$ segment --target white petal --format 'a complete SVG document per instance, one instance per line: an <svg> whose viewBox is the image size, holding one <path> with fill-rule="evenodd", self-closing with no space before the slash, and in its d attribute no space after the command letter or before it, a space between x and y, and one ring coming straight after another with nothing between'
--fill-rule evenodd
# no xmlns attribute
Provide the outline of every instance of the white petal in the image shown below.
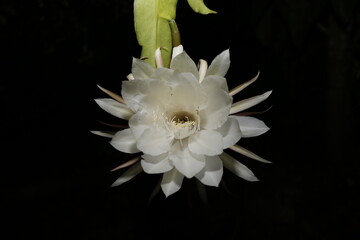
<svg viewBox="0 0 360 240"><path fill-rule="evenodd" d="M114 187L122 184L130 180L137 175L142 172L142 170L140 162L131 167L126 171L124 172L122 176L117 179L111 186L112 187Z"/></svg>
<svg viewBox="0 0 360 240"><path fill-rule="evenodd" d="M187 178L191 178L201 171L202 169L205 165L205 157L202 155L200 155L190 152L188 148L188 139L185 139L181 141L179 140L174 143L169 153L169 158L173 163L177 170L187 177Z"/></svg>
<svg viewBox="0 0 360 240"><path fill-rule="evenodd" d="M190 58L186 52L183 52L179 54L174 58L172 59L170 67L171 69L176 70L180 72L188 72L193 74L196 78L197 79L199 79L199 75L197 67L193 60Z"/></svg>
<svg viewBox="0 0 360 240"><path fill-rule="evenodd" d="M269 130L269 129L265 124L264 122L256 118L247 116L233 116L238 122L241 132L242 137L254 137L263 134Z"/></svg>
<svg viewBox="0 0 360 240"><path fill-rule="evenodd" d="M129 107L124 104L118 102L112 99L108 98L103 98L101 99L95 99L96 103L104 110L112 115L122 119L128 120L134 113Z"/></svg>
<svg viewBox="0 0 360 240"><path fill-rule="evenodd" d="M171 170L173 167L168 158L168 153L166 153L156 156L154 156L146 154L142 155L143 159L141 162L142 167L145 172L150 174L154 174L167 172Z"/></svg>
<svg viewBox="0 0 360 240"><path fill-rule="evenodd" d="M118 150L122 152L129 153L135 153L140 152L138 148L136 146L136 140L131 130L132 129L127 128L129 129L125 129L116 133L110 142L111 145Z"/></svg>
<svg viewBox="0 0 360 240"><path fill-rule="evenodd" d="M202 82L201 81L201 86L206 90L204 91L210 92L216 89L221 89L227 92L228 92L228 86L226 80L226 78L220 76L210 75L211 76L206 76Z"/></svg>
<svg viewBox="0 0 360 240"><path fill-rule="evenodd" d="M172 77L173 73L174 75L174 70L167 68L159 68L155 70L151 76L152 79L162 80L165 81L169 81Z"/></svg>
<svg viewBox="0 0 360 240"><path fill-rule="evenodd" d="M248 181L258 181L258 180L251 170L246 167L246 166L239 162L235 159L226 153L224 151L223 154L220 155L220 157L223 161L223 163L224 167L225 167L236 175Z"/></svg>
<svg viewBox="0 0 360 240"><path fill-rule="evenodd" d="M241 133L239 125L237 120L231 116L230 116L227 121L223 124L223 126L218 129L216 129L223 137L223 149L225 149L235 144L239 141L241 137Z"/></svg>
<svg viewBox="0 0 360 240"><path fill-rule="evenodd" d="M138 80L141 80L150 78L150 77L154 71L155 70L151 65L144 61L136 58L133 58L132 67L132 73L134 78Z"/></svg>
<svg viewBox="0 0 360 240"><path fill-rule="evenodd" d="M135 112L142 108L145 108L142 101L148 94L147 90L149 89L149 86L152 81L148 80L147 81L141 80L134 80L130 81L123 81L122 84L122 89L121 93L127 105Z"/></svg>
<svg viewBox="0 0 360 240"><path fill-rule="evenodd" d="M234 114L247 109L265 100L269 97L272 92L273 91L268 91L263 94L253 97L237 102L232 105L230 112L230 114Z"/></svg>
<svg viewBox="0 0 360 240"><path fill-rule="evenodd" d="M215 75L224 77L226 74L230 66L230 54L229 49L227 49L217 56L215 58L212 62L208 69L207 74L208 75Z"/></svg>
<svg viewBox="0 0 360 240"><path fill-rule="evenodd" d="M169 151L171 144L172 139L168 134L168 133L165 129L159 128L149 128L151 129L146 129L140 137L137 142L137 148L139 149L146 154L153 155L159 155L168 151Z"/></svg>
<svg viewBox="0 0 360 240"><path fill-rule="evenodd" d="M163 191L166 197L167 197L176 192L180 189L183 181L183 175L174 168L170 171L163 174L163 176L161 184L162 191Z"/></svg>
<svg viewBox="0 0 360 240"><path fill-rule="evenodd" d="M210 129L216 129L222 126L226 121L228 117L230 110L232 102L232 97L228 94L227 90L227 86L225 78L213 76L207 76L201 84L208 97L208 101L207 105L204 109L200 111L201 124L201 128Z"/></svg>
<svg viewBox="0 0 360 240"><path fill-rule="evenodd" d="M202 110L200 112L201 124L201 128L208 129L216 129L222 126L226 121L228 117L230 110L232 101L232 97L229 96L228 93L222 90L215 90L208 94L209 98L207 106Z"/></svg>
<svg viewBox="0 0 360 240"><path fill-rule="evenodd" d="M199 154L207 155L208 156L212 156L221 154L223 150L223 143L222 136L219 132L212 130L201 130L194 134L189 137L189 150L194 153Z"/></svg>
<svg viewBox="0 0 360 240"><path fill-rule="evenodd" d="M180 73L176 71L172 77L171 82L171 91L169 99L167 101L167 106L168 110L181 109L181 111L188 111L190 112L202 109L206 106L208 97L207 97L206 93L199 83L193 74L189 73Z"/></svg>
<svg viewBox="0 0 360 240"><path fill-rule="evenodd" d="M210 186L218 186L221 180L223 173L223 165L221 159L217 156L207 156L205 160L205 167L195 176L204 184Z"/></svg>
<svg viewBox="0 0 360 240"><path fill-rule="evenodd" d="M181 45L178 46L173 48L172 57L173 60L176 56L184 51L183 48L183 46Z"/></svg>
<svg viewBox="0 0 360 240"><path fill-rule="evenodd" d="M138 111L137 113L132 116L129 120L129 125L136 139L139 139L145 130L150 128L153 127L153 122L151 114L145 111Z"/></svg>
<svg viewBox="0 0 360 240"><path fill-rule="evenodd" d="M122 95L128 107L132 109L135 113L141 109L146 109L150 111L163 106L164 102L169 98L170 94L170 90L169 85L166 81L150 79L142 80L122 81Z"/></svg>

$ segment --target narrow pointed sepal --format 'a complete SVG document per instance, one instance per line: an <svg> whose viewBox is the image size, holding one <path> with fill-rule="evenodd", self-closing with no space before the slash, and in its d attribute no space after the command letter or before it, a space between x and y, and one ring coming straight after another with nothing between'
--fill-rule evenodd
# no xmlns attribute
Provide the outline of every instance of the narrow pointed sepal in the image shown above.
<svg viewBox="0 0 360 240"><path fill-rule="evenodd" d="M111 138L115 135L116 132L112 131L101 131L91 130L93 131L89 131L92 133L99 136Z"/></svg>
<svg viewBox="0 0 360 240"><path fill-rule="evenodd" d="M124 172L122 176L117 179L111 186L112 187L118 186L130 180L136 176L143 171L141 165L139 161L138 163L129 168L128 170Z"/></svg>
<svg viewBox="0 0 360 240"><path fill-rule="evenodd" d="M122 97L119 95L111 91L101 87L102 86L97 85L100 90L101 90L108 95L117 101L121 103L125 104L125 103Z"/></svg>
<svg viewBox="0 0 360 240"><path fill-rule="evenodd" d="M134 164L140 160L141 158L141 156L137 156L139 157L136 157L116 167L109 171L111 172L127 167L128 167Z"/></svg>
<svg viewBox="0 0 360 240"><path fill-rule="evenodd" d="M242 111L254 106L265 100L269 97L272 92L273 91L268 91L263 94L246 99L243 100L235 103L231 106L230 113L231 114L235 114Z"/></svg>
<svg viewBox="0 0 360 240"><path fill-rule="evenodd" d="M100 99L95 99L95 102L104 110L110 114L114 116L122 119L129 120L130 118L134 113L128 106L113 99L107 98L102 98Z"/></svg>
<svg viewBox="0 0 360 240"><path fill-rule="evenodd" d="M238 145L233 145L235 146L231 146L230 149L245 156L258 161L265 163L271 163L271 161L269 161L263 158L248 150Z"/></svg>
<svg viewBox="0 0 360 240"><path fill-rule="evenodd" d="M241 84L238 86L229 91L229 95L233 96L241 91L251 84L256 81L259 76L260 72L259 70L257 74L254 78L253 78L246 82L242 84Z"/></svg>
<svg viewBox="0 0 360 240"><path fill-rule="evenodd" d="M227 153L223 152L220 156L221 160L222 159L224 167L226 168L236 175L248 181L259 181L259 179L255 176L253 172L243 164L238 161Z"/></svg>

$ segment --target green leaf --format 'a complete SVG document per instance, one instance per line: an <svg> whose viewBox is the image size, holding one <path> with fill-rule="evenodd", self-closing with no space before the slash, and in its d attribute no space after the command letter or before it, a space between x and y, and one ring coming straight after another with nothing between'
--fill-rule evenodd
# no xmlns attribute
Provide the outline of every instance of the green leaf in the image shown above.
<svg viewBox="0 0 360 240"><path fill-rule="evenodd" d="M190 5L190 6L195 12L203 14L216 13L216 12L206 7L203 1L204 0L187 0L189 5Z"/></svg>
<svg viewBox="0 0 360 240"><path fill-rule="evenodd" d="M157 48L161 47L161 49L163 59L164 67L169 67L170 63L172 47L171 31L169 21L175 19L176 15L176 10L177 0L134 0L134 11L135 29L138 42L142 47L141 57L145 58L148 63L155 67L155 60L154 55Z"/></svg>

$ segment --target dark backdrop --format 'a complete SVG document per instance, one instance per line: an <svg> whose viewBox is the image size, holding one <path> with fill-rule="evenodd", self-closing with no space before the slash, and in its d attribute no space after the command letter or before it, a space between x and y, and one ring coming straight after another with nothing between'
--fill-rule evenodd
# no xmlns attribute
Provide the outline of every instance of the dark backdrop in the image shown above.
<svg viewBox="0 0 360 240"><path fill-rule="evenodd" d="M272 130L257 138L240 140L240 144L274 163L269 165L253 161L236 154L239 160L251 168L261 181L255 183L247 182L225 171L220 188L206 187L206 198L198 194L196 180L185 180L181 190L167 199L160 192L149 204L149 197L160 176L142 174L120 187L108 187L123 171L108 171L131 157L114 150L104 138L92 135L89 130L108 129L97 120L116 123L116 119L103 112L92 99L105 97L96 84L120 93L121 82L130 71L132 56L139 57L140 49L136 41L133 25L133 0L17 0L3 0L0 4L0 29L1 165L3 209L1 215L9 239L191 239L349 239L359 237L360 222L359 211L359 141L357 137L359 118L355 113L359 110L360 46L360 2L356 0L339 1L309 0L292 1L288 0L206 0L206 4L219 14L205 16L194 13L184 0L179 0L177 19L185 49L194 60L203 59L210 61L223 50L230 47L232 64L227 76L230 88L251 78L260 70L260 79L237 96L236 100L252 96L273 89L272 96L253 110L260 111L272 106L271 110L257 117L265 121Z"/></svg>

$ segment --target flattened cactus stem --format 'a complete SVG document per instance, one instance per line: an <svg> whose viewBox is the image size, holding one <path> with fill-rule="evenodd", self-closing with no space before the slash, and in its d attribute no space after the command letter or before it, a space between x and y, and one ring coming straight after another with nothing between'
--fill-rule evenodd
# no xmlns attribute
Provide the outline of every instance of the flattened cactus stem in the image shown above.
<svg viewBox="0 0 360 240"><path fill-rule="evenodd" d="M172 43L173 47L177 47L177 46L181 45L180 33L178 29L177 25L174 19L170 19L172 20L169 20L170 30L171 28L172 39Z"/></svg>

